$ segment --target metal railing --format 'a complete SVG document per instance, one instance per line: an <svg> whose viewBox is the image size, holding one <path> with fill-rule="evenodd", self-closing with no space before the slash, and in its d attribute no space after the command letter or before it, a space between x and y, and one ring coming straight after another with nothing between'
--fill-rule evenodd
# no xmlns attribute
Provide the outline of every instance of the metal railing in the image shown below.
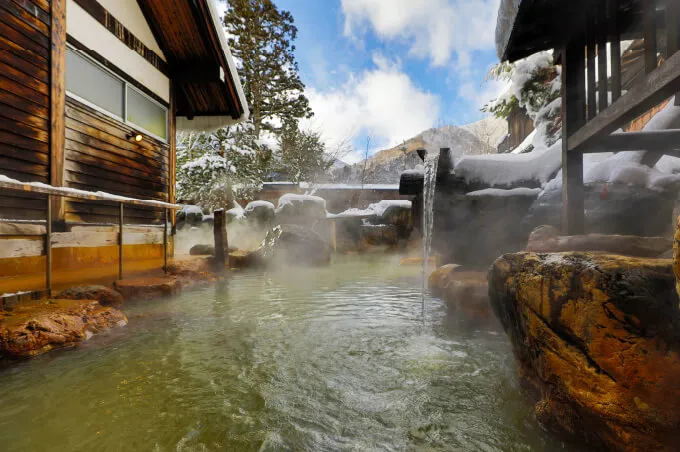
<svg viewBox="0 0 680 452"><path fill-rule="evenodd" d="M169 211L182 209L181 205L151 200L141 200L98 192L94 192L62 187L54 187L49 185L37 183L24 183L12 180L0 179L0 189L47 195L46 204L46 232L44 240L44 248L46 259L46 292L51 296L52 284L52 201L54 196L59 197L79 199L90 201L115 203L119 203L118 227L119 231L118 238L119 255L118 276L119 281L123 279L123 270L124 206L129 205L162 208L164 221L163 230L163 255L164 263L163 268L166 273L168 268L169 222ZM6 220L0 219L0 222L12 222L15 220Z"/></svg>

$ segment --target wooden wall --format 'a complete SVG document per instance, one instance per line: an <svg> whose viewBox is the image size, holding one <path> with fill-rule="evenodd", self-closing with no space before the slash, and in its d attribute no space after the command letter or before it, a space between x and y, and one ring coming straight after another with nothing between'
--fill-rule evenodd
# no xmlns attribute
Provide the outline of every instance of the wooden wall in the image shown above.
<svg viewBox="0 0 680 452"><path fill-rule="evenodd" d="M513 149L520 145L534 130L534 126L533 122L529 117L523 108L515 108L509 116L508 118L509 138L509 149Z"/></svg>
<svg viewBox="0 0 680 452"><path fill-rule="evenodd" d="M23 181L49 182L49 104L50 32L50 0L0 0L0 174ZM0 217L19 219L45 219L46 202L33 195L28 198L15 192L0 191Z"/></svg>
<svg viewBox="0 0 680 452"><path fill-rule="evenodd" d="M131 128L72 99L67 97L66 116L66 129L65 178L66 186L91 191L100 191L128 197L168 201L168 185L169 145L146 136L142 143L133 143L126 138L127 134L133 132ZM114 223L118 221L118 205L69 200L66 205L66 222ZM125 206L125 223L146 224L158 223L162 217L162 210L141 207Z"/></svg>

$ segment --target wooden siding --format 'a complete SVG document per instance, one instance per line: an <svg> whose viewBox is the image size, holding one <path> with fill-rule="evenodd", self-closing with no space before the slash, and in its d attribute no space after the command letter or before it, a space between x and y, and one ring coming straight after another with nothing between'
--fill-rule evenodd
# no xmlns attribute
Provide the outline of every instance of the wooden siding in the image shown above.
<svg viewBox="0 0 680 452"><path fill-rule="evenodd" d="M50 97L49 80L50 58L50 30L51 26L50 5L49 0L1 0L0 5L0 174L23 181L35 181L49 183L49 169ZM9 191L0 191L0 217L18 219L44 219L46 210L45 196L25 195Z"/></svg>
<svg viewBox="0 0 680 452"><path fill-rule="evenodd" d="M91 191L100 191L135 198L168 201L168 193L169 145L148 137L141 143L132 143L126 137L133 129L68 97L66 109L66 147L65 178L66 186ZM66 222L117 223L118 208L115 204L84 202L76 200L69 200L66 205ZM125 207L125 223L145 224L158 223L162 217L162 211L158 209L139 207Z"/></svg>

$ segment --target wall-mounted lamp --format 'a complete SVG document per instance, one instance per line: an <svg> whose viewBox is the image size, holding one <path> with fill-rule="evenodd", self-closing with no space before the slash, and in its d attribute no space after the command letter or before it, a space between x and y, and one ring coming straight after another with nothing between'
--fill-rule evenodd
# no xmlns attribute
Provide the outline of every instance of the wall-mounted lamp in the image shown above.
<svg viewBox="0 0 680 452"><path fill-rule="evenodd" d="M126 136L127 140L134 142L139 143L143 141L144 137L141 133L128 133Z"/></svg>

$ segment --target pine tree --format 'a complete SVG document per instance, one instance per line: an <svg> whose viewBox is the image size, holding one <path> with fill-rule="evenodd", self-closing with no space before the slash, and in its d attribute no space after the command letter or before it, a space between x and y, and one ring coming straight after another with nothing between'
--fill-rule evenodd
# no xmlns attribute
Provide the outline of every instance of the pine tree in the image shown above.
<svg viewBox="0 0 680 452"><path fill-rule="evenodd" d="M223 128L211 133L179 133L177 143L177 199L189 200L207 209L212 209L230 206L234 198L241 199L250 199L254 192L260 188L267 163L262 159L268 159L271 153L265 148L259 145L255 137L253 125L248 121L234 126Z"/></svg>
<svg viewBox="0 0 680 452"><path fill-rule="evenodd" d="M309 182L314 183L323 177L334 161L326 152L326 148L318 132L306 130L300 130L296 122L286 122L282 128L278 138L279 151L277 156L278 160L279 172L292 182Z"/></svg>
<svg viewBox="0 0 680 452"><path fill-rule="evenodd" d="M262 130L273 132L278 131L277 122L311 117L313 113L304 94L304 85L298 76L298 66L294 56L295 47L292 43L296 39L297 32L292 15L287 11L279 11L271 0L229 0L229 4L224 20L224 24L230 37L229 44L236 60L253 120L255 135L259 138Z"/></svg>

